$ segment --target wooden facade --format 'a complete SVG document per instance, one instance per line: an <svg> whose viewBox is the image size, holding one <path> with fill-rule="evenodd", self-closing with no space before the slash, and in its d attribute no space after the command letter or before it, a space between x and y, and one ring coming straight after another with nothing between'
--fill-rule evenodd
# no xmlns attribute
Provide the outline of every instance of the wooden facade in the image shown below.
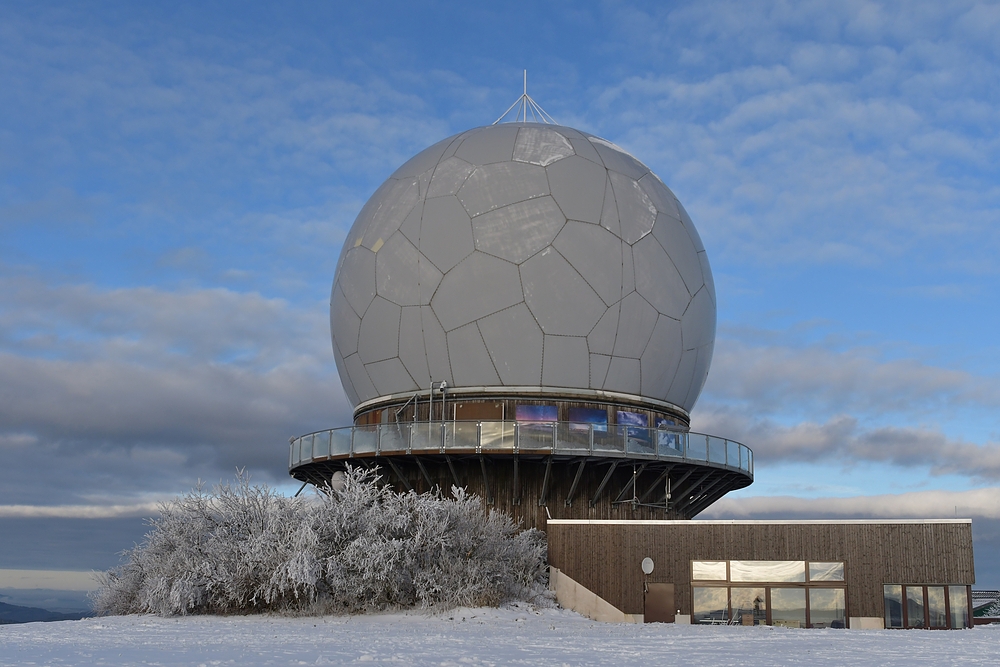
<svg viewBox="0 0 1000 667"><path fill-rule="evenodd" d="M674 584L676 608L683 614L692 614L692 560L791 560L844 562L848 617L884 617L883 588L884 584L929 584L970 586L975 583L971 520L875 521L590 521L551 519L547 524L550 564L628 615L644 613L644 582ZM647 578L639 566L646 556L655 562L654 572Z"/></svg>

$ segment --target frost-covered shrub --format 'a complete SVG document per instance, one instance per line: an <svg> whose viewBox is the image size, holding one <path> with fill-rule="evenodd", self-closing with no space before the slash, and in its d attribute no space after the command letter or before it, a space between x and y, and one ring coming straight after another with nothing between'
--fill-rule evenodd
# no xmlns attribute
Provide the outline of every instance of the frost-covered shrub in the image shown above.
<svg viewBox="0 0 1000 667"><path fill-rule="evenodd" d="M397 493L379 483L375 471L348 470L342 490L327 489L311 502L282 496L239 475L236 485L221 485L210 494L201 489L162 505L160 517L150 521L151 529L141 544L126 552L124 564L101 575L101 586L94 596L95 610L101 614L153 613L164 614L209 613L248 613L262 611L348 612L413 606L438 607L497 605L510 601L530 599L544 590L546 548L544 534L534 529L521 532L508 515L497 511L483 512L479 499L455 488L450 499L437 494Z"/></svg>

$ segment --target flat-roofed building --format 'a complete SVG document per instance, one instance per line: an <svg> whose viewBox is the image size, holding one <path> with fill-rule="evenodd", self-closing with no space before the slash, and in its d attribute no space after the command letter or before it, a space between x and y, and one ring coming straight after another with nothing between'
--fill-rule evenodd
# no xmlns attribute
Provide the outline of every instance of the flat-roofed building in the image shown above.
<svg viewBox="0 0 1000 667"><path fill-rule="evenodd" d="M549 520L549 563L555 570L552 585L566 605L605 620L635 620L707 624L778 625L791 627L918 628L971 628L974 573L971 519L948 520L682 521L617 521Z"/></svg>

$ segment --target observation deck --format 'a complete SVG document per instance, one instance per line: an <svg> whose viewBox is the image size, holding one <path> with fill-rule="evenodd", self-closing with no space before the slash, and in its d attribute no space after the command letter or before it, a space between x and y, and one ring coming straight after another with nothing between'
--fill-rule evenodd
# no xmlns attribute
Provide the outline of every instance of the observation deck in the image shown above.
<svg viewBox="0 0 1000 667"><path fill-rule="evenodd" d="M660 428L568 422L462 421L418 421L346 427L319 431L291 439L288 472L298 480L316 485L328 484L335 473L350 465L366 467L378 466L385 472L387 481L404 490L463 487L480 496L489 505L498 505L520 518L544 527L545 518L691 518L730 491L748 486L753 480L753 451L739 442L706 434Z"/></svg>

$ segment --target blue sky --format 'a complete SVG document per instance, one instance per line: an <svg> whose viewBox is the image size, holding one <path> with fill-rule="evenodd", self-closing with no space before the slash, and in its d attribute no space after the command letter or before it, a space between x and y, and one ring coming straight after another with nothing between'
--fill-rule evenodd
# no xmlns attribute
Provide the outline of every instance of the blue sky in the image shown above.
<svg viewBox="0 0 1000 667"><path fill-rule="evenodd" d="M974 2L840 2L520 3L473 8L466 3L3 3L0 14L0 531L15 537L0 549L0 600L6 569L82 570L107 567L137 538L155 501L248 467L255 479L294 490L285 473L287 437L348 421L350 411L336 374L328 333L328 295L342 240L367 196L407 157L448 135L495 120L520 94L522 68L529 71L529 93L560 122L611 139L642 159L674 190L696 222L712 262L719 300L719 327L713 369L694 415L694 428L744 441L758 453L756 483L711 509L710 516L972 516L981 586L1000 587L1000 400L1000 279L1000 5ZM27 519L53 529L44 561L29 557Z"/></svg>

